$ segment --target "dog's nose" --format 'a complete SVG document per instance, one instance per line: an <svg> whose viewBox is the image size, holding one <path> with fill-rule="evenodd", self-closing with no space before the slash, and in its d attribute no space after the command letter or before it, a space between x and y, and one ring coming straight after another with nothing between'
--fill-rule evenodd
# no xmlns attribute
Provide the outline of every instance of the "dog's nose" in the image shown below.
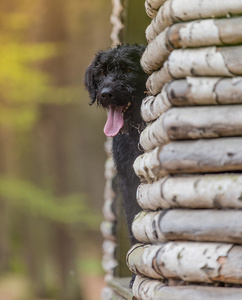
<svg viewBox="0 0 242 300"><path fill-rule="evenodd" d="M101 96L103 100L111 100L113 99L115 95L112 89L108 88L103 88L101 92Z"/></svg>

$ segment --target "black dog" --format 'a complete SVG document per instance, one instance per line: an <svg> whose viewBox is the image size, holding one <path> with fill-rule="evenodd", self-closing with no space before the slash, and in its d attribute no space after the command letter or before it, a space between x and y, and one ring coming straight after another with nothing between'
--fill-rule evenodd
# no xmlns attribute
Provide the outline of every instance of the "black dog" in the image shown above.
<svg viewBox="0 0 242 300"><path fill-rule="evenodd" d="M144 95L147 76L140 66L140 59L145 48L144 46L136 45L120 45L115 48L102 52L98 52L95 58L86 71L85 78L85 85L91 97L91 106L97 99L97 103L108 110L108 116L104 131L105 135L114 137L113 142L113 155L117 170L128 226L132 245L136 242L131 229L131 225L134 217L140 210L136 200L136 190L139 184L139 181L133 170L133 165L135 158L142 153L138 148L140 130L145 126L140 114L140 107Z"/></svg>

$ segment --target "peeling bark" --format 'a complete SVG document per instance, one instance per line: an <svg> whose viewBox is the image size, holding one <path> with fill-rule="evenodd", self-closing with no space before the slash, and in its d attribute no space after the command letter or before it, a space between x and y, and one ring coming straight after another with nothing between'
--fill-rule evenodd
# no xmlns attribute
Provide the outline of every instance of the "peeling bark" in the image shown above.
<svg viewBox="0 0 242 300"><path fill-rule="evenodd" d="M242 246L235 246L231 244L213 243L173 242L169 242L165 244L147 245L137 244L131 248L127 255L127 262L131 271L139 275L147 276L156 279L161 279L165 278L169 279L181 279L187 282L196 282L213 283L219 281L219 282L236 283L242 283Z"/></svg>

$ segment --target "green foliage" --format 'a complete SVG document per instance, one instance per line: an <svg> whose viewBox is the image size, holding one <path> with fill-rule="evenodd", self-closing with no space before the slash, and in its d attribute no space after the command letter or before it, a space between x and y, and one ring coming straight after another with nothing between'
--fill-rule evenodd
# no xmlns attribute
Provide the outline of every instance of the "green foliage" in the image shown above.
<svg viewBox="0 0 242 300"><path fill-rule="evenodd" d="M102 220L100 198L99 192L102 188L102 180L98 181L100 171L99 154L102 150L103 140L100 136L94 137L93 133L99 125L96 118L93 122L95 112L89 113L87 95L81 87L85 69L92 53L98 48L104 48L109 41L108 34L106 40L107 25L103 25L108 18L107 5L104 1L95 0L94 6L78 0L65 1L31 0L0 0L0 140L1 144L0 153L0 205L1 209L0 252L0 275L7 270L15 273L26 274L31 281L31 286L38 299L81 299L73 296L79 288L68 281L74 280L74 276L69 276L69 270L75 269L77 257L82 256L84 251L90 253L90 249L96 247L99 243L96 233ZM86 269L98 273L100 265L98 261L92 262L90 257L84 264ZM92 208L95 204L99 209L99 214ZM96 21L91 26L88 22L90 18ZM89 195L78 192L84 189ZM101 7L106 9L100 14ZM35 299L31 296L26 299ZM95 147L91 144L95 142Z"/></svg>
<svg viewBox="0 0 242 300"><path fill-rule="evenodd" d="M41 189L29 182L4 178L0 178L0 195L3 200L5 199L11 206L17 207L34 216L40 216L56 222L68 224L81 224L90 229L98 230L101 220L101 215L96 213L91 210L87 203L87 197L83 194L73 194L63 197L56 197L49 191Z"/></svg>
<svg viewBox="0 0 242 300"><path fill-rule="evenodd" d="M89 275L102 275L103 273L103 271L100 260L97 257L96 259L91 256L90 257L86 257L82 258L79 262L79 269L80 269L82 274Z"/></svg>
<svg viewBox="0 0 242 300"><path fill-rule="evenodd" d="M40 69L39 63L58 56L63 55L63 46L61 43L47 42L37 43L25 41L24 35L26 27L31 25L32 18L30 15L21 13L11 13L4 15L0 13L0 18L2 18L2 24L3 29L0 33L0 92L0 126L6 126L14 129L23 130L27 130L32 128L38 118L38 114L39 104L44 103L53 103L64 104L76 101L77 92L81 92L75 87L56 87L52 77Z"/></svg>

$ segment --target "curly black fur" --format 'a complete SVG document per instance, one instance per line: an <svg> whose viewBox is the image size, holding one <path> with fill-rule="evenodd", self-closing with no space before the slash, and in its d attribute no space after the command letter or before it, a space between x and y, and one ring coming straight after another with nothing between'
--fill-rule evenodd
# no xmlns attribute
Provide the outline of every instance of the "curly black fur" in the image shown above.
<svg viewBox="0 0 242 300"><path fill-rule="evenodd" d="M113 108L122 107L124 124L117 134L113 139L113 154L119 178L121 191L130 235L132 244L136 242L131 229L131 224L135 216L140 210L136 200L136 190L139 184L138 178L135 174L132 167L135 159L142 153L138 148L139 138L140 131L144 126L140 113L141 102L145 95L145 84L147 77L140 64L140 59L145 47L140 45L129 45L120 45L112 49L97 53L95 58L86 71L85 78L85 85L89 93L91 100L91 105L95 102L105 108Z"/></svg>

